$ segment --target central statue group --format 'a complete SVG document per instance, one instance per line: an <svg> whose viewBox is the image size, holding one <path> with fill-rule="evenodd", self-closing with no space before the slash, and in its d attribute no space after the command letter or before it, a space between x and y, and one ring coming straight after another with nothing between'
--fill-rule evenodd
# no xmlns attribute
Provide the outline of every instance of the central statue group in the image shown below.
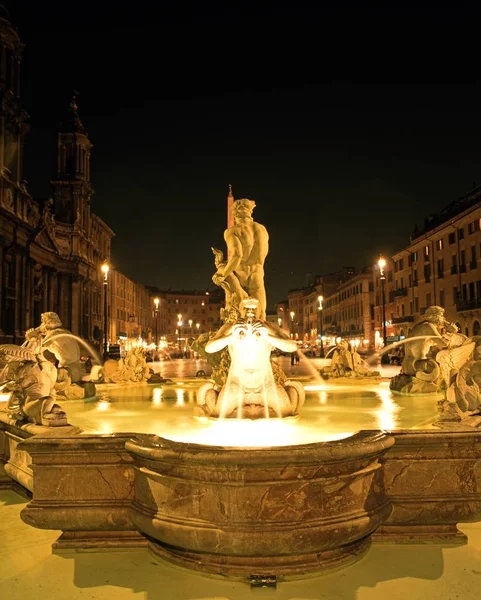
<svg viewBox="0 0 481 600"><path fill-rule="evenodd" d="M201 335L192 347L206 357L213 369L212 380L199 388L197 414L217 418L282 418L297 415L304 401L304 388L299 382L289 380L279 366L270 356L274 347L284 352L295 352L298 346L282 329L266 321L266 294L264 282L264 263L268 253L269 237L265 227L254 221L252 214L256 203L249 199L240 199L233 203L234 224L225 230L224 237L227 248L227 261L221 250L213 248L216 270L212 280L225 291L225 307L221 311L222 325L219 330Z"/></svg>

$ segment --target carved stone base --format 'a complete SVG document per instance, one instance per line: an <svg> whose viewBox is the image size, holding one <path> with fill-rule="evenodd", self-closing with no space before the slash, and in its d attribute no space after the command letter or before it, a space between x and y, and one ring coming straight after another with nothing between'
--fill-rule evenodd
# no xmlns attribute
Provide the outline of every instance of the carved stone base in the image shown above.
<svg viewBox="0 0 481 600"><path fill-rule="evenodd" d="M150 541L152 550L160 556L187 568L242 578L263 575L276 577L299 576L315 571L343 566L357 560L368 548L370 534L390 516L392 506L385 499L381 460L393 443L393 438L376 431L364 431L339 441L292 446L248 449L181 443L146 434L127 441L126 448L135 461L135 489L130 511L131 521Z"/></svg>
<svg viewBox="0 0 481 600"><path fill-rule="evenodd" d="M200 552L198 553L182 549L165 546L153 541L149 541L149 547L154 554L174 564L188 569L244 581L257 576L273 576L277 581L300 578L317 571L327 571L345 567L358 561L368 552L372 539L368 536L339 548L314 553L283 556L230 556Z"/></svg>
<svg viewBox="0 0 481 600"><path fill-rule="evenodd" d="M390 525L381 525L372 536L372 541L378 543L404 543L408 544L419 543L432 543L453 544L462 545L467 543L467 536L457 528L455 524L414 525L409 525L400 526Z"/></svg>
<svg viewBox="0 0 481 600"><path fill-rule="evenodd" d="M148 542L146 538L136 531L82 531L64 532L52 546L53 553L60 554L83 551L85 552L92 551L98 552L103 550L108 551L116 550L119 551L128 551L138 548L143 548L148 546Z"/></svg>

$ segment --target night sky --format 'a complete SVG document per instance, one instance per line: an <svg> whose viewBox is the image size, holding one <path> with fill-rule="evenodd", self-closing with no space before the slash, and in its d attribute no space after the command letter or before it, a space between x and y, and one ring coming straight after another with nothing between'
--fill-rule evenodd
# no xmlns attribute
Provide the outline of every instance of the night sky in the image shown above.
<svg viewBox="0 0 481 600"><path fill-rule="evenodd" d="M330 272L347 265L364 266L407 245L413 227L481 182L481 103L479 30L481 7L424 8L418 3L397 3L385 9L337 3L338 8L303 8L303 4L235 4L218 8L214 4L177 2L167 9L162 3L140 2L120 5L85 0L81 3L53 2L4 2L26 48L22 64L23 104L31 116L32 129L26 141L25 176L34 197L48 197L55 166L56 127L76 89L79 113L94 146L92 157L93 209L116 233L112 246L114 266L141 283L176 289L203 289L210 286L214 267L210 245L223 248L227 186L232 183L235 197L256 199L255 219L268 227L271 249L265 264L269 306L285 298L289 289L304 286L312 275Z"/></svg>

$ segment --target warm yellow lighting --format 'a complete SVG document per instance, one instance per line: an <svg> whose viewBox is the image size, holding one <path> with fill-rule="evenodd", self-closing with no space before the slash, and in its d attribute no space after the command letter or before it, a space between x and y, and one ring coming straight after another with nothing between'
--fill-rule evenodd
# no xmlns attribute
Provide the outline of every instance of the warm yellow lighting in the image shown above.
<svg viewBox="0 0 481 600"><path fill-rule="evenodd" d="M320 432L298 427L296 423L286 419L263 419L259 420L241 419L231 419L209 420L199 416L196 420L200 427L186 431L168 433L165 437L172 440L203 444L236 447L271 447L311 443L313 435L316 441L326 441L339 440L351 436L353 432Z"/></svg>
<svg viewBox="0 0 481 600"><path fill-rule="evenodd" d="M158 405L162 404L162 395L163 391L162 388L154 388L153 393L153 398L152 400L154 405L158 406Z"/></svg>
<svg viewBox="0 0 481 600"><path fill-rule="evenodd" d="M156 310L157 310L159 306L160 300L157 296L155 299L154 297L154 303Z"/></svg>
<svg viewBox="0 0 481 600"><path fill-rule="evenodd" d="M197 332L198 330L199 332L200 324L201 323L196 323Z"/></svg>
<svg viewBox="0 0 481 600"><path fill-rule="evenodd" d="M193 321L194 320L190 319L188 321L190 328L192 328Z"/></svg>
<svg viewBox="0 0 481 600"><path fill-rule="evenodd" d="M178 321L181 321L182 319L182 314L180 313L177 315Z"/></svg>
<svg viewBox="0 0 481 600"><path fill-rule="evenodd" d="M380 275L383 279L384 275L384 269L386 265L386 262L382 255L381 255L379 259L377 264L378 264Z"/></svg>
<svg viewBox="0 0 481 600"><path fill-rule="evenodd" d="M323 310L323 297L324 296L320 295L318 297L319 307L318 305L318 310Z"/></svg>
<svg viewBox="0 0 481 600"><path fill-rule="evenodd" d="M9 393L0 393L0 402L8 402L9 398L10 400L11 392L7 392Z"/></svg>
<svg viewBox="0 0 481 600"><path fill-rule="evenodd" d="M292 311L291 310L290 315L292 322L294 319L295 313L296 312Z"/></svg>
<svg viewBox="0 0 481 600"><path fill-rule="evenodd" d="M103 412L109 410L110 406L110 402L107 400L99 400L97 403L97 410Z"/></svg>
<svg viewBox="0 0 481 600"><path fill-rule="evenodd" d="M110 268L108 263L106 262L104 262L101 266L101 271L105 274L107 274L108 273Z"/></svg>

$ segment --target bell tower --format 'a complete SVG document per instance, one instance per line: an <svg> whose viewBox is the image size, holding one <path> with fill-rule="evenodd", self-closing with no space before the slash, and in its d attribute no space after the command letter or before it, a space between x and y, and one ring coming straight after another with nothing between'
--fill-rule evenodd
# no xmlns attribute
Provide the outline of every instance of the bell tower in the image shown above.
<svg viewBox="0 0 481 600"><path fill-rule="evenodd" d="M76 224L81 230L88 231L90 222L90 201L93 191L90 181L90 157L92 146L85 129L79 117L76 101L76 96L74 95L69 105L66 117L62 121L58 132L57 153L57 170L55 180L51 181L54 192L54 212L56 221L67 224Z"/></svg>

